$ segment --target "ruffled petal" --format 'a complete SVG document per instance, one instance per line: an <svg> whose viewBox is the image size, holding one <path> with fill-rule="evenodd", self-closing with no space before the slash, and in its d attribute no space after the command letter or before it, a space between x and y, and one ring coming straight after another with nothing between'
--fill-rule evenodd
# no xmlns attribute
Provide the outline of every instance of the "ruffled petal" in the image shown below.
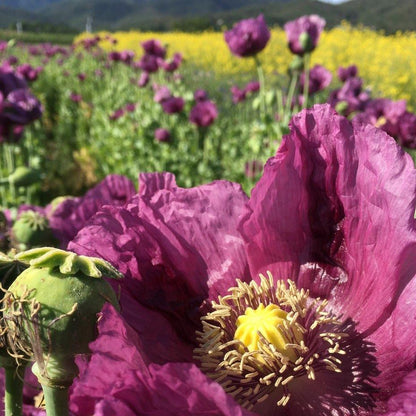
<svg viewBox="0 0 416 416"><path fill-rule="evenodd" d="M302 112L293 118L291 128L276 156L268 161L263 176L253 191L251 199L240 226L241 231L246 241L246 248L250 269L253 275L269 270L278 278L290 278L296 281L298 286L310 289L313 295L331 298L337 311L358 321L360 330L374 331L389 316L402 289L415 273L407 253L415 239L414 222L416 178L412 160L383 132L370 126L353 125L324 104Z"/></svg>
<svg viewBox="0 0 416 416"><path fill-rule="evenodd" d="M109 175L101 182L96 186L87 192L84 197L78 198L69 198L65 200L52 211L49 219L51 227L62 246L65 246L97 211L103 206L108 204L113 205L123 205L136 193L134 185L128 178L120 175Z"/></svg>
<svg viewBox="0 0 416 416"><path fill-rule="evenodd" d="M76 415L92 414L106 416L117 414L129 416L142 414L163 415L232 415L249 416L251 413L245 411L232 400L218 384L208 379L193 363L172 363L160 366L152 363L148 368L141 353L141 340L129 326L123 322L120 316L111 305L105 305L99 324L99 338L89 345L93 356L74 383L70 397L71 411Z"/></svg>
<svg viewBox="0 0 416 416"><path fill-rule="evenodd" d="M388 400L387 405L387 411L382 413L382 416L414 416L416 413L416 370L410 373L405 377L400 385L392 397Z"/></svg>
<svg viewBox="0 0 416 416"><path fill-rule="evenodd" d="M184 189L170 186L166 189L159 189L159 183L173 184L171 180L164 181L157 175L145 177L144 189L155 191L152 197L146 190L144 197L136 196L124 207L104 207L69 245L69 249L82 254L101 257L110 262L127 277L120 282L122 314L145 340L155 338L153 327L157 323L161 325L158 330L164 334L157 339L165 341L158 348L145 341L153 361L161 363L180 357L184 361L191 361L195 330L200 326L200 308L206 299L233 286L236 278L244 276L246 267L242 238L236 230L238 218L247 198L238 185L223 181L189 189ZM136 319L142 311L145 319Z"/></svg>

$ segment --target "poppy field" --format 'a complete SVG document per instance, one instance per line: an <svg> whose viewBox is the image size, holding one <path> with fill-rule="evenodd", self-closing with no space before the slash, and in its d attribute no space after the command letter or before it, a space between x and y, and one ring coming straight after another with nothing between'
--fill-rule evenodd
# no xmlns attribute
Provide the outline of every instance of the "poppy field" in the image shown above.
<svg viewBox="0 0 416 416"><path fill-rule="evenodd" d="M222 33L167 33L107 32L80 34L69 47L0 41L0 278L3 294L0 324L0 376L5 416L134 416L138 415L309 416L411 416L416 410L416 348L413 342L416 325L416 173L414 162L416 139L416 33L400 33L389 36L364 28L353 28L346 23L326 32L324 19L317 15L303 16L278 28L269 29L263 15L240 21Z"/></svg>

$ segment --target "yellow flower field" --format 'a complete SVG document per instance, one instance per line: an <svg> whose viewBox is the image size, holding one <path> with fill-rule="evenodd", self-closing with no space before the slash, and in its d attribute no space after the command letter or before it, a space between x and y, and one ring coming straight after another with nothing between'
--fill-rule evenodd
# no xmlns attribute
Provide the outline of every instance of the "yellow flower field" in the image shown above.
<svg viewBox="0 0 416 416"><path fill-rule="evenodd" d="M340 27L324 32L318 47L313 54L312 62L322 64L335 73L338 66L358 65L360 77L364 78L366 87L370 88L376 96L380 95L393 99L408 99L411 108L415 109L416 95L416 33L412 32L403 33L387 36L381 33L365 28L355 28L343 23ZM132 31L111 33L119 41L115 47L106 41L101 42L101 46L107 50L113 49L122 50L128 49L134 51L140 56L143 52L139 42L152 38L157 38L163 43L169 45L170 53L181 52L186 60L202 68L215 71L220 74L232 74L241 72L254 71L255 66L252 59L241 59L234 56L230 53L221 33L213 32L193 33L171 32L167 33L139 32ZM274 28L272 32L270 42L260 56L266 72L270 74L276 72L281 73L285 72L291 59L291 55L287 47L285 34L282 28ZM92 35L84 34L75 40Z"/></svg>

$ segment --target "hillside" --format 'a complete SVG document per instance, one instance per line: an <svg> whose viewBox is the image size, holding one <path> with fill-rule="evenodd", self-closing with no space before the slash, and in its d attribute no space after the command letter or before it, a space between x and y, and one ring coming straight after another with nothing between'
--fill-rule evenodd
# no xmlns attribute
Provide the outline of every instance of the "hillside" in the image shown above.
<svg viewBox="0 0 416 416"><path fill-rule="evenodd" d="M337 5L311 0L204 0L195 1L183 0L20 0L4 0L5 5L14 5L15 9L0 7L0 27L10 27L16 20L27 21L37 20L45 24L66 25L77 31L84 31L87 18L92 18L93 30L139 29L144 30L173 30L177 29L188 30L220 29L224 24L228 26L241 19L256 16L263 12L269 25L282 25L287 21L305 14L317 13L326 19L328 28L335 26L343 20L347 20L354 24L362 24L391 33L400 30L416 30L415 12L416 8L416 0L402 0L395 2L388 0L353 0Z"/></svg>

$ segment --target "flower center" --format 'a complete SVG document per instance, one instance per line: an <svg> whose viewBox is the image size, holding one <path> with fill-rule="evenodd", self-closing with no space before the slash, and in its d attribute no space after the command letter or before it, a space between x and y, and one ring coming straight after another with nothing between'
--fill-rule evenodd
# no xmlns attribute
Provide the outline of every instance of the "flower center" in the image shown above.
<svg viewBox="0 0 416 416"><path fill-rule="evenodd" d="M317 415L326 416L333 415L334 409L343 409L339 415L354 415L360 410L367 410L374 407L373 395L376 390L371 379L378 374L373 345L366 341L355 328L355 323L350 319L343 320L332 313L326 300L310 298L308 290L298 289L292 280L274 282L269 272L267 277L260 275L260 285L253 281L249 284L237 280L237 286L230 289L230 294L212 303L212 311L202 318L202 330L196 334L200 346L194 350L194 356L207 376L216 381L244 407L257 413L271 415L292 414L308 416Z"/></svg>
<svg viewBox="0 0 416 416"><path fill-rule="evenodd" d="M295 351L291 346L295 341L296 343L302 339L302 333L294 326L290 325L290 321L287 318L288 313L283 310L274 304L270 304L265 307L262 302L256 310L250 307L246 309L244 315L240 315L237 319L236 324L237 328L234 335L234 339L240 340L249 351L258 351L261 343L259 338L262 337L275 347L281 354L287 357L293 362L297 359ZM261 360L261 356L258 356L259 360Z"/></svg>

